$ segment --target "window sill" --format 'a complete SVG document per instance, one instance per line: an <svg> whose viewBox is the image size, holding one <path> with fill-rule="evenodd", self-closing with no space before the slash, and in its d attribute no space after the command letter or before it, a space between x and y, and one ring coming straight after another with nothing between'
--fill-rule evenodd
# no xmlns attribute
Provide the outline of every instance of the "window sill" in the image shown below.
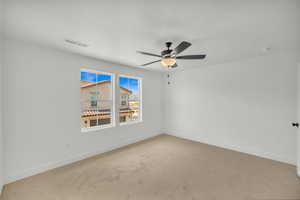
<svg viewBox="0 0 300 200"><path fill-rule="evenodd" d="M87 128L81 128L81 132L92 132L104 129L115 127L115 125L111 124L110 125L98 126Z"/></svg>
<svg viewBox="0 0 300 200"><path fill-rule="evenodd" d="M138 121L133 121L127 122L119 123L120 126L130 125L134 124L141 123L144 121L142 120L136 120Z"/></svg>

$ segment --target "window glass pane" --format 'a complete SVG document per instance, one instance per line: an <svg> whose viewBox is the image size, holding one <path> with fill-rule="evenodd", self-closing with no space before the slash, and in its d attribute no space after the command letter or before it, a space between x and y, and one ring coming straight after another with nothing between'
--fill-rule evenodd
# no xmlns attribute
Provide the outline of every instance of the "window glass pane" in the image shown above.
<svg viewBox="0 0 300 200"><path fill-rule="evenodd" d="M112 95L111 91L112 87L111 80L111 75L103 74L97 74L97 84L101 92L99 92L99 100L112 100Z"/></svg>
<svg viewBox="0 0 300 200"><path fill-rule="evenodd" d="M140 96L139 79L136 78L132 78L124 76L120 76L119 79L120 102L120 106L119 117L120 123L122 123L139 120L140 118Z"/></svg>
<svg viewBox="0 0 300 200"><path fill-rule="evenodd" d="M99 126L104 125L111 124L112 118L112 101L108 100L103 100L99 101L100 108L99 106L98 124Z"/></svg>
<svg viewBox="0 0 300 200"><path fill-rule="evenodd" d="M80 83L81 95L81 127L86 128L105 125L113 123L112 122L112 76L107 74L94 72L81 71Z"/></svg>
<svg viewBox="0 0 300 200"><path fill-rule="evenodd" d="M112 98L111 90L112 86L111 81L111 77L110 75L102 74L97 74L97 85L98 97L97 95L98 101L98 113L97 117L98 122L98 126L110 124L111 122L112 102Z"/></svg>

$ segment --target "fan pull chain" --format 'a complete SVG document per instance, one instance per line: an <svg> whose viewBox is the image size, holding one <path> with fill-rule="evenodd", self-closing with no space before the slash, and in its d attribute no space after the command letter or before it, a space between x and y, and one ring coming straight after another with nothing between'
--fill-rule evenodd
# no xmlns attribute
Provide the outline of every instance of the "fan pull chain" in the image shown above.
<svg viewBox="0 0 300 200"><path fill-rule="evenodd" d="M170 85L170 67L168 67L168 72L167 77L168 85Z"/></svg>

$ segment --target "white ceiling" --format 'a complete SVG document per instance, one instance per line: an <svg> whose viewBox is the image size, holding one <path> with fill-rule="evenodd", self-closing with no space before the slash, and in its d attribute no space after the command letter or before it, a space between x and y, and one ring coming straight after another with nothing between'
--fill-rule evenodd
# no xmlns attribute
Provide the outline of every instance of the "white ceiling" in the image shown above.
<svg viewBox="0 0 300 200"><path fill-rule="evenodd" d="M214 64L258 55L263 53L263 48L270 47L272 51L291 51L300 49L300 1L286 0L258 0L235 1L227 0L212 0L208 1L194 0L177 1L140 0L25 0L6 0L6 34L10 36L39 43L81 54L137 67L141 64L157 59L153 57L136 54L137 50L147 51L159 54L164 47L164 42L171 41L176 44L184 40L191 42L192 46L181 55L188 54L207 53L207 59L200 61L177 61L181 68ZM64 42L65 39L75 40L90 45L87 47L78 47ZM165 70L159 62L147 68L155 70Z"/></svg>

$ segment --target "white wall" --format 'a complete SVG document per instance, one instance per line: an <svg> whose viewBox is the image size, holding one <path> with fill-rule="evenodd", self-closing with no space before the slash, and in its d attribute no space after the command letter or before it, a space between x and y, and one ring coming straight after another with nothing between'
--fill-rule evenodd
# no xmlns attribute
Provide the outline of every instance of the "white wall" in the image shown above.
<svg viewBox="0 0 300 200"><path fill-rule="evenodd" d="M297 122L300 123L300 63L298 63L297 70ZM298 128L297 133L297 173L300 178L300 128Z"/></svg>
<svg viewBox="0 0 300 200"><path fill-rule="evenodd" d="M166 88L166 114L165 118L166 122L164 131L178 136L239 151L294 164L296 163L296 130L290 125L296 118L296 61L300 59L299 54L292 53L288 54L278 53L278 54L262 56L245 60L205 67L189 66L192 69L184 71L177 71L171 75L171 85Z"/></svg>
<svg viewBox="0 0 300 200"><path fill-rule="evenodd" d="M18 41L7 39L5 46L5 64L4 73L5 79L4 92L5 96L4 100L5 146L5 157L6 181L8 182L46 170L82 158L156 135L161 133L162 104L161 99L163 76L159 73L118 65L53 49L48 49L44 47ZM100 130L95 132L84 133L80 131L79 73L80 68L86 68L109 72L116 72L143 78L143 122L131 125Z"/></svg>
<svg viewBox="0 0 300 200"><path fill-rule="evenodd" d="M3 137L3 133L2 116L2 100L3 94L2 96L3 90L2 91L3 83L3 42L3 10L4 10L3 6L3 2L4 1L0 0L0 195L1 195L3 183L4 183L3 170L4 165L3 160L4 162L3 155L4 148Z"/></svg>

